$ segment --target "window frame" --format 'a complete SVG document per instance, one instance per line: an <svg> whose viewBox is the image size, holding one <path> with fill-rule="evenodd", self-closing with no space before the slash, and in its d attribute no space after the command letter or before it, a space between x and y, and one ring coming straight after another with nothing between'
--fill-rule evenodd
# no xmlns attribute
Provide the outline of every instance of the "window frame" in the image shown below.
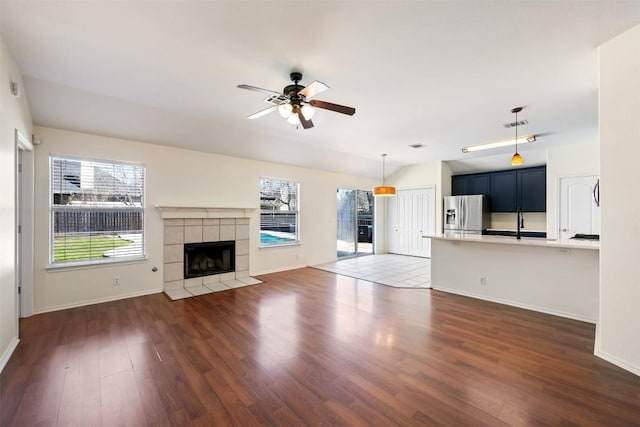
<svg viewBox="0 0 640 427"><path fill-rule="evenodd" d="M83 157L70 155L49 153L49 169L48 173L49 187L48 191L49 203L48 210L49 228L48 233L49 243L48 264L47 269L58 269L106 266L107 265L137 262L147 260L146 245L146 216L147 212L146 203L147 170L146 164L139 162ZM142 176L142 190L140 207L122 208L122 212L141 212L141 247L140 252L132 255L83 259L64 261L55 261L54 247L55 235L55 212L66 211L90 212L111 211L115 209L102 206L93 206L85 208L56 208L54 201L54 160L85 162L108 165L120 165L141 168Z"/></svg>
<svg viewBox="0 0 640 427"><path fill-rule="evenodd" d="M258 240L260 249L278 247L287 247L299 245L301 244L300 233L300 182L296 180L292 179L268 177L260 177L259 182L259 213L260 217L259 226L259 233ZM282 211L289 215L293 214L295 217L295 238L288 242L262 243L262 232L268 232L273 233L276 238L278 232L274 232L273 230L263 229L262 216L264 214L272 214L276 211L274 209L268 210L263 208L262 199L263 201L263 181L282 182L288 185L294 184L295 188L295 210L291 211Z"/></svg>

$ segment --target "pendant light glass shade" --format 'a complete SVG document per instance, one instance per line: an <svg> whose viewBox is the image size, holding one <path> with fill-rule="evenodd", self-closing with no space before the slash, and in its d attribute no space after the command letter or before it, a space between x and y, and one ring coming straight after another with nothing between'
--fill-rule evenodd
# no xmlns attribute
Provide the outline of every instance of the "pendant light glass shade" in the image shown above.
<svg viewBox="0 0 640 427"><path fill-rule="evenodd" d="M523 162L523 160L520 154L516 152L512 157L511 161L511 165L515 166L517 165L521 165Z"/></svg>
<svg viewBox="0 0 640 427"><path fill-rule="evenodd" d="M395 187L387 186L377 186L379 187L374 187L373 192L374 196L394 196L396 195L396 191Z"/></svg>
<svg viewBox="0 0 640 427"><path fill-rule="evenodd" d="M374 187L373 192L373 196L383 196L387 197L396 195L396 191L395 187L385 185L385 159L388 154L382 154L383 163L382 182L381 186Z"/></svg>

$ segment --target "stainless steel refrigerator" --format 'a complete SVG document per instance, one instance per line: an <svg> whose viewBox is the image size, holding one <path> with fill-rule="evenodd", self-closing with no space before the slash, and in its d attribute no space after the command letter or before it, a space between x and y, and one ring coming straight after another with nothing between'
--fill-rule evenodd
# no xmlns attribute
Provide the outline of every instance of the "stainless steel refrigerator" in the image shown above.
<svg viewBox="0 0 640 427"><path fill-rule="evenodd" d="M444 218L444 233L451 232L469 234L480 234L490 226L489 200L487 196L481 195L467 195L463 196L452 196L444 197L444 204L443 208Z"/></svg>

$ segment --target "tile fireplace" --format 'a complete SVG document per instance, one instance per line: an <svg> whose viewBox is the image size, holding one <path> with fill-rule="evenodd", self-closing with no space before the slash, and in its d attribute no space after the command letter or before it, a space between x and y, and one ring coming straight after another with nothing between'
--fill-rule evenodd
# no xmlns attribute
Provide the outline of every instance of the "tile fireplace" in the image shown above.
<svg viewBox="0 0 640 427"><path fill-rule="evenodd" d="M249 276L249 232L250 216L255 209L209 208L159 207L164 221L164 258L163 262L164 280L164 291L171 299L176 299L260 283L261 282Z"/></svg>

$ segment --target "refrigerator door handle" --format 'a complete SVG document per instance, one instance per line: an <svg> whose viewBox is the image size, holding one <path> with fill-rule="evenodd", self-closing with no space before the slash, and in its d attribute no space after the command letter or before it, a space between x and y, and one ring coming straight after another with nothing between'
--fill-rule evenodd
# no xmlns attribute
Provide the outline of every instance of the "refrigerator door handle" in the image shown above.
<svg viewBox="0 0 640 427"><path fill-rule="evenodd" d="M594 186L593 193L594 201L597 207L601 206L600 205L599 194L599 184L600 186L599 179L598 178L596 185Z"/></svg>
<svg viewBox="0 0 640 427"><path fill-rule="evenodd" d="M462 221L463 221L462 225L462 229L466 230L467 228L468 219L467 216L467 206L466 199L464 198L461 199L462 203Z"/></svg>
<svg viewBox="0 0 640 427"><path fill-rule="evenodd" d="M465 220L465 224L464 226L465 230L468 230L469 226L469 212L468 201L469 200L465 199L464 206L465 212L464 216Z"/></svg>

